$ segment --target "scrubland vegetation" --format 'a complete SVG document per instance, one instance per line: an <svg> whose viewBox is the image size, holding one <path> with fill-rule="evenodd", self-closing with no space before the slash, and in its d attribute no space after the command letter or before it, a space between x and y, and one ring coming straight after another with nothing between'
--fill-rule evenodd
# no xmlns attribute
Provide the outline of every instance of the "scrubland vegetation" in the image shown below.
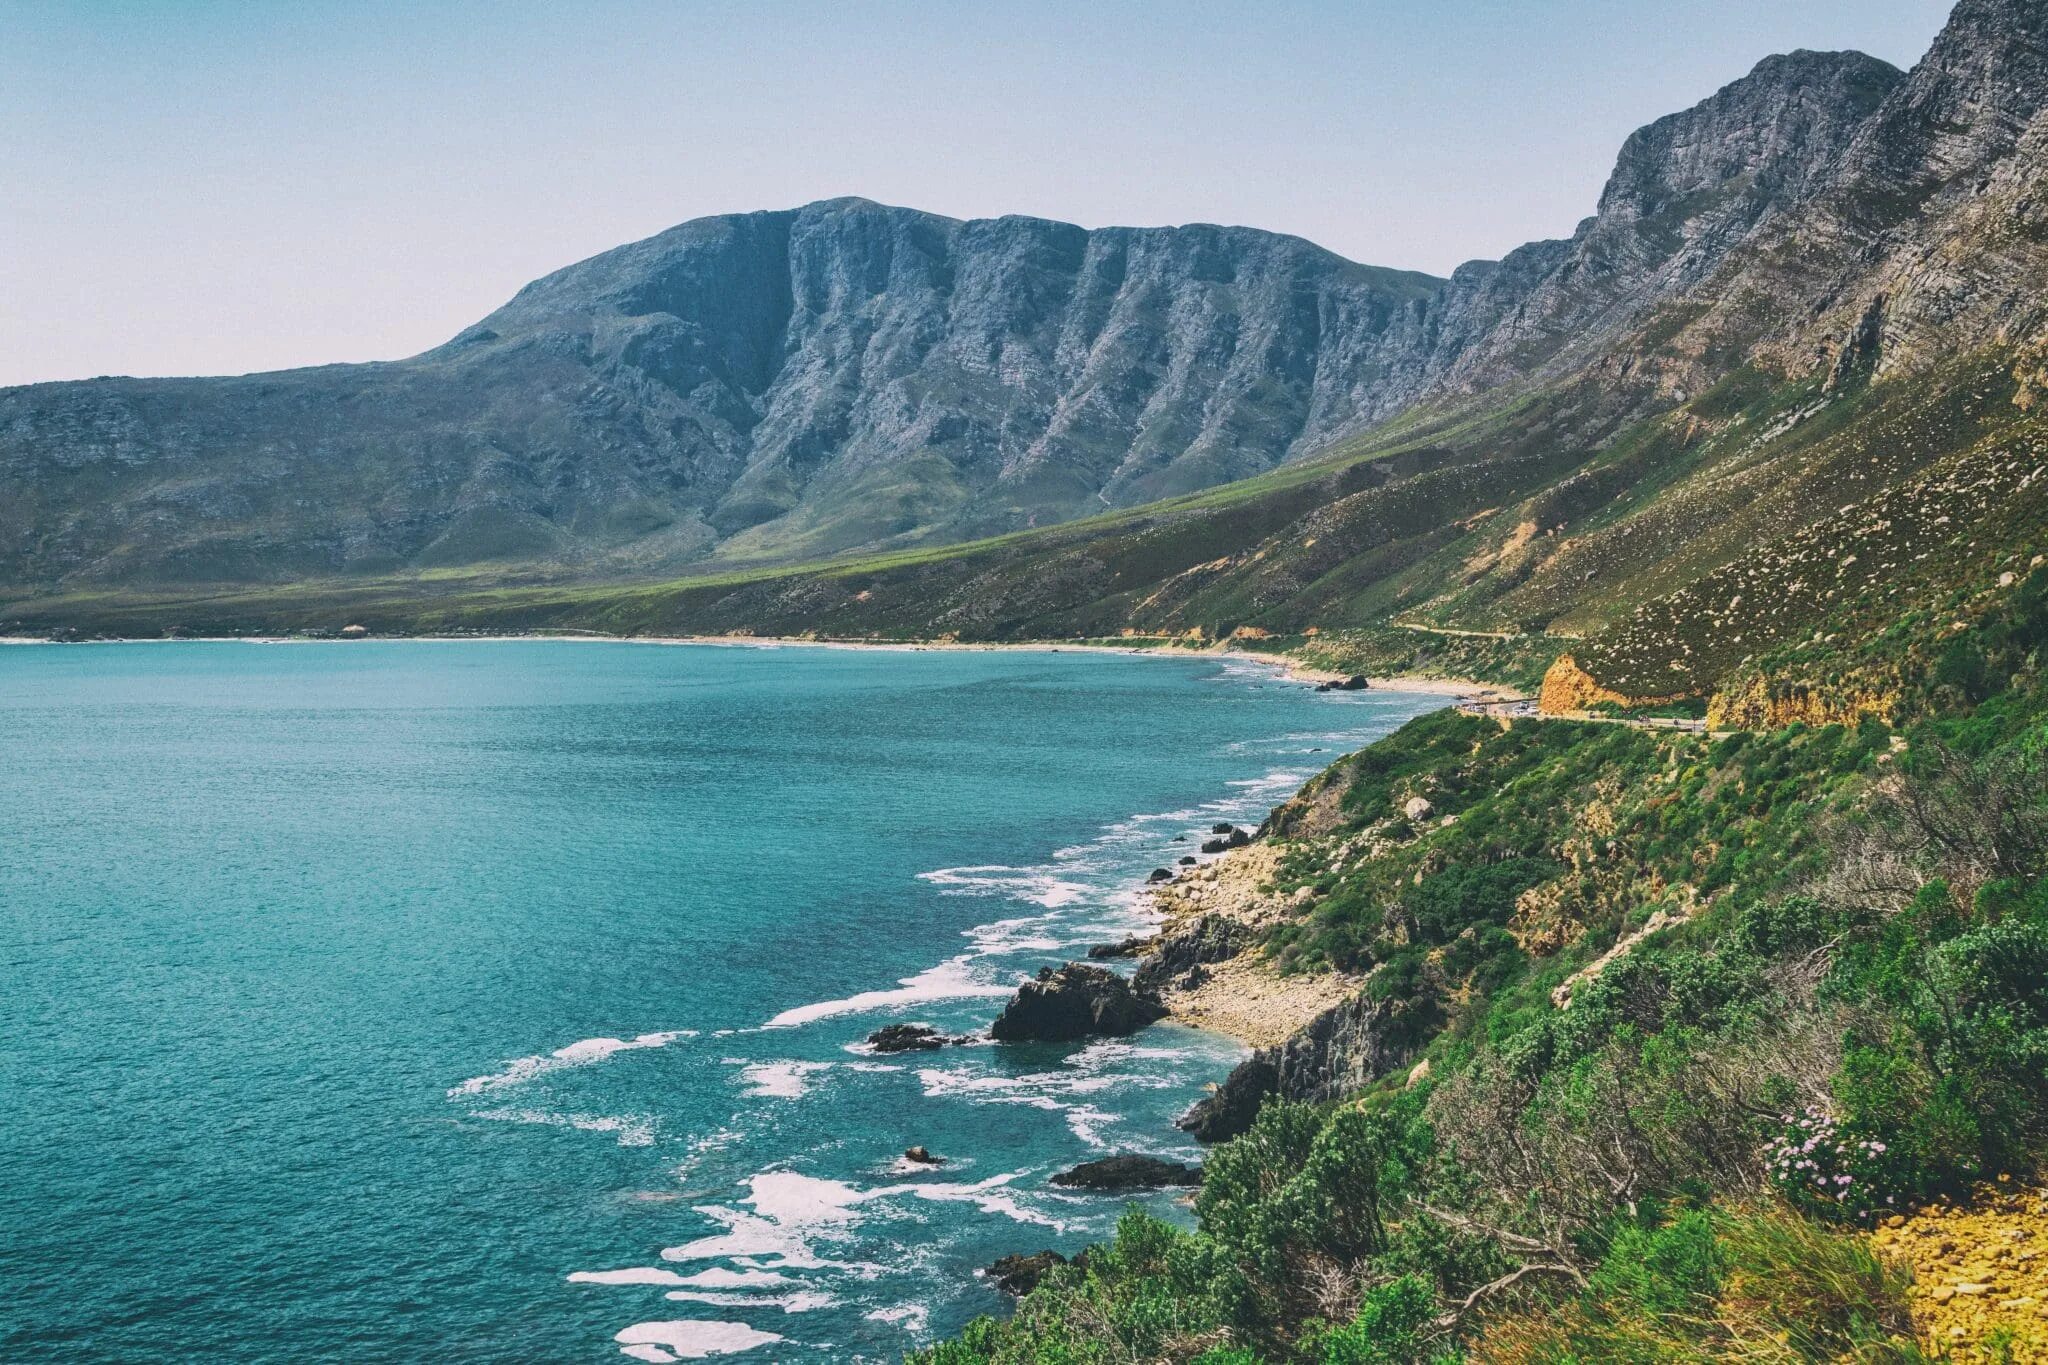
<svg viewBox="0 0 2048 1365"><path fill-rule="evenodd" d="M1049 1277L1009 1321L983 1320L919 1361L1190 1362L1660 1361L1689 1359L1910 1361L1923 1358L1906 1308L1908 1272L1878 1255L1865 1233L1894 1213L2002 1175L2033 1175L2048 1147L2048 695L2039 671L2048 637L2048 572L2037 572L1899 678L1901 720L1707 736L1436 713L1336 765L1321 781L1342 798L1275 821L1287 844L1281 886L1312 888L1310 907L1266 945L1282 971L1367 970L1419 1062L1332 1106L1268 1103L1252 1132L1214 1151L1190 1231L1133 1210L1111 1244Z"/></svg>

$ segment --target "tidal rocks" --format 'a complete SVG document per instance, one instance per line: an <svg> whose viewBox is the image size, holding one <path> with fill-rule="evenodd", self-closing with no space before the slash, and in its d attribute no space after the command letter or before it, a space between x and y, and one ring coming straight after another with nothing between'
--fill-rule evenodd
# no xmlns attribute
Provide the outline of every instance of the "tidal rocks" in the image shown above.
<svg viewBox="0 0 2048 1365"><path fill-rule="evenodd" d="M1157 936L1130 935L1118 943L1093 945L1088 950L1089 958L1099 960L1118 959L1142 956L1158 942Z"/></svg>
<svg viewBox="0 0 2048 1365"><path fill-rule="evenodd" d="M1146 1155L1126 1154L1083 1163L1051 1177L1051 1183L1058 1186L1097 1191L1194 1186L1201 1184L1202 1172L1199 1168Z"/></svg>
<svg viewBox="0 0 2048 1365"><path fill-rule="evenodd" d="M1236 826L1219 825L1212 831L1220 836L1203 842L1200 850L1205 853L1220 853L1245 846L1251 842L1250 832Z"/></svg>
<svg viewBox="0 0 2048 1365"><path fill-rule="evenodd" d="M1147 884L1158 884L1172 881L1175 874L1172 869L1161 867L1152 870L1147 879Z"/></svg>
<svg viewBox="0 0 2048 1365"><path fill-rule="evenodd" d="M906 1149L903 1155L905 1160L922 1165L936 1166L945 1164L947 1159L933 1154L924 1145L916 1145Z"/></svg>
<svg viewBox="0 0 2048 1365"><path fill-rule="evenodd" d="M998 1290L1019 1298L1031 1292L1049 1271L1056 1267L1070 1264L1069 1259L1056 1251L1047 1250L1032 1254L1013 1254L1000 1257L984 1272Z"/></svg>
<svg viewBox="0 0 2048 1365"><path fill-rule="evenodd" d="M1198 860L1195 856L1189 855L1184 855L1177 859L1177 864L1181 866L1192 866L1197 864Z"/></svg>
<svg viewBox="0 0 2048 1365"><path fill-rule="evenodd" d="M1320 1014L1280 1046L1261 1049L1234 1070L1214 1092L1195 1104L1177 1123L1205 1144L1224 1140L1247 1131L1267 1097L1276 1095L1292 1101L1323 1102L1360 1090L1408 1061L1413 1048L1399 1018L1404 1006L1398 1001L1374 1001L1362 992Z"/></svg>
<svg viewBox="0 0 2048 1365"><path fill-rule="evenodd" d="M1232 959L1250 947L1255 937L1253 930L1239 920L1214 912L1177 926L1159 938L1151 954L1139 965L1132 982L1140 990L1156 992L1178 982L1185 985L1185 978L1204 965Z"/></svg>
<svg viewBox="0 0 2048 1365"><path fill-rule="evenodd" d="M1314 690L1320 692L1351 691L1367 690L1370 685L1366 675L1352 675L1340 680L1330 680L1318 684Z"/></svg>
<svg viewBox="0 0 2048 1365"><path fill-rule="evenodd" d="M1125 1036L1166 1015L1166 1009L1153 992L1135 990L1129 981L1105 969L1082 963L1069 963L1057 969L1042 968L1036 980L1024 984L991 1027L990 1036L1000 1041L1070 1041L1091 1036Z"/></svg>
<svg viewBox="0 0 2048 1365"><path fill-rule="evenodd" d="M866 1042L876 1053L893 1053L926 1050L937 1050L948 1045L961 1045L970 1041L969 1037L944 1035L929 1025L901 1023L888 1025L870 1034Z"/></svg>

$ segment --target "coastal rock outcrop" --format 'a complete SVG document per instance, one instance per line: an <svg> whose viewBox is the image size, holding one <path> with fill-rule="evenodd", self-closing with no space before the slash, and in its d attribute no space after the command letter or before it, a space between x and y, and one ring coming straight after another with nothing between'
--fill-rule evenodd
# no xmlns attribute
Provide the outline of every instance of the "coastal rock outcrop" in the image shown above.
<svg viewBox="0 0 2048 1365"><path fill-rule="evenodd" d="M1263 1048L1237 1067L1215 1092L1195 1104L1177 1125L1205 1143L1219 1142L1247 1131L1269 1095L1306 1103L1326 1101L1357 1091L1409 1061L1412 1048L1399 1024L1400 1002L1373 1000L1363 992L1313 1018L1305 1028L1276 1047Z"/></svg>
<svg viewBox="0 0 2048 1365"><path fill-rule="evenodd" d="M1139 990L1159 992L1202 965L1229 960L1248 949L1257 937L1252 929L1240 921L1221 914L1210 913L1172 928L1158 939L1150 955L1138 966L1132 981Z"/></svg>
<svg viewBox="0 0 2048 1365"><path fill-rule="evenodd" d="M876 1053L894 1053L910 1051L935 1050L951 1045L961 1045L970 1041L968 1037L945 1035L928 1025L908 1023L888 1025L870 1034L867 1040L869 1047Z"/></svg>
<svg viewBox="0 0 2048 1365"><path fill-rule="evenodd" d="M1080 1164L1051 1178L1051 1184L1064 1187L1097 1191L1196 1186L1202 1182L1201 1168L1146 1155L1122 1154Z"/></svg>
<svg viewBox="0 0 2048 1365"><path fill-rule="evenodd" d="M1096 944L1087 949L1090 959L1103 960L1139 957L1152 950L1159 940L1157 936L1129 935L1119 942L1111 944Z"/></svg>
<svg viewBox="0 0 2048 1365"><path fill-rule="evenodd" d="M1124 1036L1165 1016L1167 1010L1154 993L1134 989L1128 980L1105 969L1083 963L1069 963L1059 968L1043 968L1035 981L1025 983L991 1026L990 1035L1000 1041L1070 1041L1091 1036Z"/></svg>
<svg viewBox="0 0 2048 1365"><path fill-rule="evenodd" d="M1251 842L1251 836L1249 832L1237 826L1217 825L1213 831L1217 837L1204 841L1201 845L1201 851L1205 853L1220 853L1245 846Z"/></svg>

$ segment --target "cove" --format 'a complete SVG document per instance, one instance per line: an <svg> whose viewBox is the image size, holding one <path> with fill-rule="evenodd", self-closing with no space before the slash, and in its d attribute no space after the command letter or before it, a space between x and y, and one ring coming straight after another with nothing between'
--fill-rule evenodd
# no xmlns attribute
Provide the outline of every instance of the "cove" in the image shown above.
<svg viewBox="0 0 2048 1365"><path fill-rule="evenodd" d="M1076 1048L988 1045L873 1057L860 1040L889 1021L982 1030L1021 977L1131 929L1145 871L1190 851L1212 821L1254 821L1319 767L1441 700L1382 691L1322 696L1245 661L1064 652L908 652L517 641L314 644L187 643L0 649L0 1109L0 1265L10 1292L0 1351L8 1359L601 1361L631 1359L887 1360L1002 1303L973 1272L1007 1251L1074 1250L1109 1233L1124 1201L1049 1187L1050 1173L1116 1150L1200 1159L1170 1121L1241 1054L1233 1043L1169 1025ZM943 1167L905 1168L912 1143L949 1158Z"/></svg>

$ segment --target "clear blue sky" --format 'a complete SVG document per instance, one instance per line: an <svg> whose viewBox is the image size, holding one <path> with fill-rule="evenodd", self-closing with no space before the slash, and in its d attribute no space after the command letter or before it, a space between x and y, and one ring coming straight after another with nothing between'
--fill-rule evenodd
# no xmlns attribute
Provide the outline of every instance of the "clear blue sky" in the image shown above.
<svg viewBox="0 0 2048 1365"><path fill-rule="evenodd" d="M1622 137L1645 121L1695 102L1776 50L1853 47L1910 66L1942 24L1947 0L1355 0L1351 3L1058 0L1052 3L652 0L300 3L212 0L0 0L0 384L95 375L217 373L406 355L438 343L545 271L692 217L853 194L960 216L1026 213L1098 225L1229 221L1300 234L1357 260L1436 272L1571 228L1591 208Z"/></svg>

